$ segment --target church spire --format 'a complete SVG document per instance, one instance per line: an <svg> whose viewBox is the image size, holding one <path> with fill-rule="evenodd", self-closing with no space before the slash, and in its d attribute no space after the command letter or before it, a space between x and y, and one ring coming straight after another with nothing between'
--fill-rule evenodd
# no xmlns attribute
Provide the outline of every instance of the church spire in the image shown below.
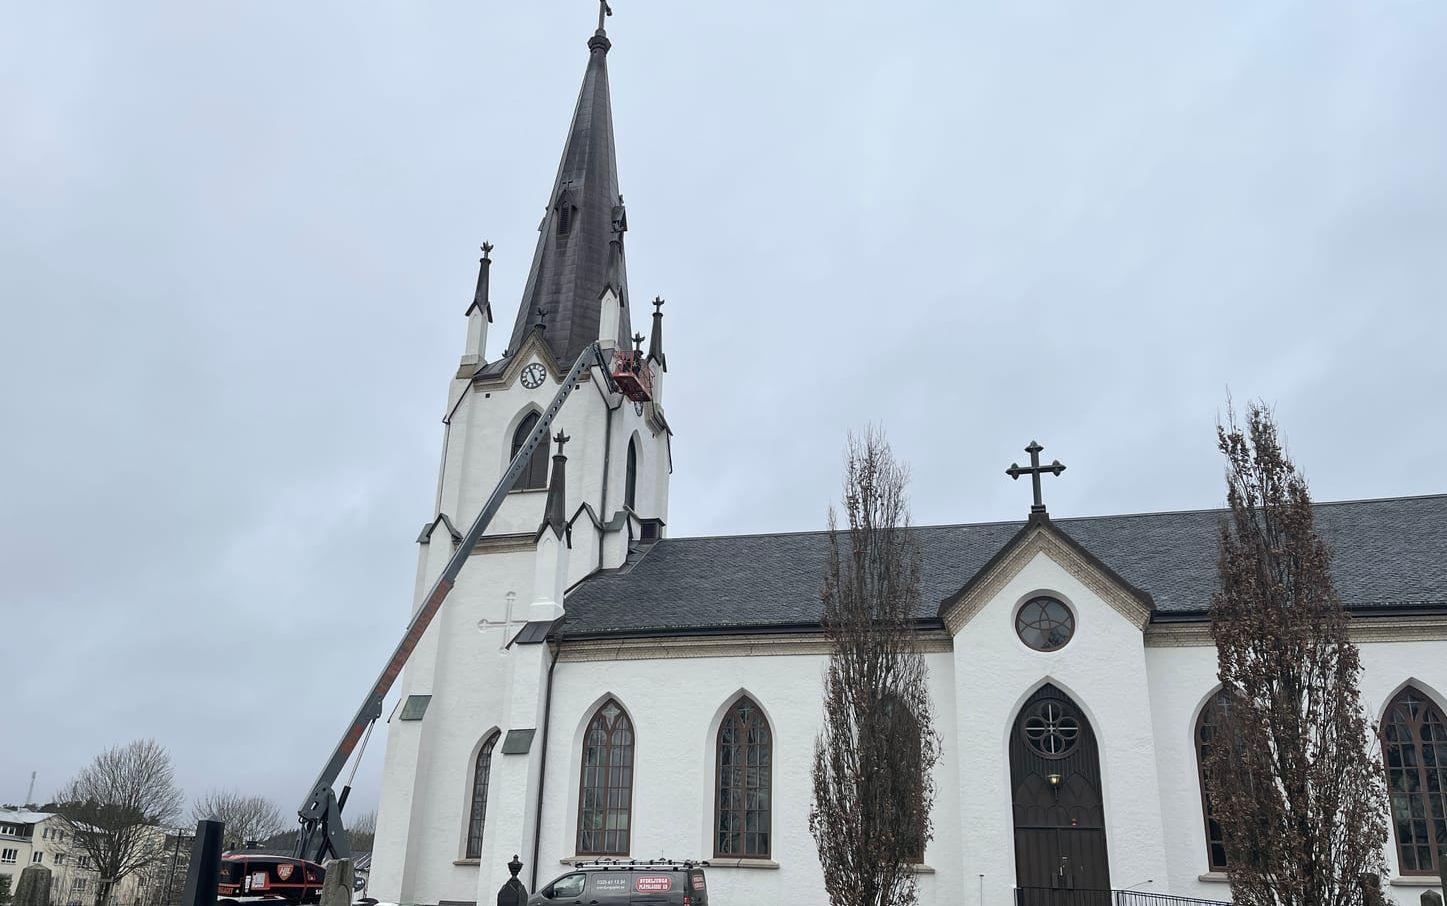
<svg viewBox="0 0 1447 906"><path fill-rule="evenodd" d="M630 330L622 238L627 226L617 173L606 57L611 45L603 25L611 11L606 2L600 4L598 29L588 42L589 58L565 146L540 230L538 242L509 347L518 350L533 327L532 314L542 307L549 313L544 337L559 363L567 369L585 347L599 338L602 294L610 286L621 303L616 341L625 349Z"/></svg>

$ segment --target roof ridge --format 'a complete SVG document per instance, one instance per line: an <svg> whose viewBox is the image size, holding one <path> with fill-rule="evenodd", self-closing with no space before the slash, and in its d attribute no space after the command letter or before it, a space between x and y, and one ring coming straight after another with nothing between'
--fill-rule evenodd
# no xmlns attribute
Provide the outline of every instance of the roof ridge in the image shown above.
<svg viewBox="0 0 1447 906"><path fill-rule="evenodd" d="M1057 523L1073 523L1111 519L1128 519L1158 516L1184 516L1227 512L1227 507L1217 507L1060 517L1050 519ZM660 538L660 544L672 541L704 541L755 538L777 538L828 534L828 529L813 529L776 532L749 532ZM1447 493L1436 493L1313 502L1313 508L1422 500L1447 499ZM917 530L975 528L1024 525L1026 519L973 522L910 524L908 528Z"/></svg>

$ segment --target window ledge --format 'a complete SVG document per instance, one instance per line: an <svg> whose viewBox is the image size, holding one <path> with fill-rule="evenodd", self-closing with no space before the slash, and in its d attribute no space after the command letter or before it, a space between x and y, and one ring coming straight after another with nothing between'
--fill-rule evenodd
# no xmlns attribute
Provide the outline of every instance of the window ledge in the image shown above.
<svg viewBox="0 0 1447 906"><path fill-rule="evenodd" d="M1388 883L1393 886L1414 887L1438 887L1440 884L1440 880L1437 876L1429 875L1417 875L1415 876L1398 876L1390 878Z"/></svg>
<svg viewBox="0 0 1447 906"><path fill-rule="evenodd" d="M480 858L464 858L460 859L454 860L453 864L457 866L470 866L475 867L480 865Z"/></svg>
<svg viewBox="0 0 1447 906"><path fill-rule="evenodd" d="M1198 876L1198 880L1202 882L1213 883L1229 883L1228 875L1224 872L1210 871Z"/></svg>
<svg viewBox="0 0 1447 906"><path fill-rule="evenodd" d="M921 863L906 865L906 869L915 874L931 874L935 873L935 869L927 864Z"/></svg>
<svg viewBox="0 0 1447 906"><path fill-rule="evenodd" d="M776 870L780 868L780 864L771 859L755 858L719 858L707 860L707 869L723 868L728 869L734 868L741 869L761 869Z"/></svg>
<svg viewBox="0 0 1447 906"><path fill-rule="evenodd" d="M543 494L547 492L548 488L545 487L541 488L515 488L508 491L508 495L539 494Z"/></svg>

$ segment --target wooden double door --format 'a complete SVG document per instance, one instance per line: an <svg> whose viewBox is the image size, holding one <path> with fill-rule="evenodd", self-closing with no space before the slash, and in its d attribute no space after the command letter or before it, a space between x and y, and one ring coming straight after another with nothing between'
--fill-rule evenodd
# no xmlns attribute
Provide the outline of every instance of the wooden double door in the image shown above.
<svg viewBox="0 0 1447 906"><path fill-rule="evenodd" d="M1018 906L1099 906L1110 902L1110 885L1099 759L1096 741L1088 720L1075 703L1060 690L1048 683L1029 698L1017 719L1010 742L1010 756Z"/></svg>

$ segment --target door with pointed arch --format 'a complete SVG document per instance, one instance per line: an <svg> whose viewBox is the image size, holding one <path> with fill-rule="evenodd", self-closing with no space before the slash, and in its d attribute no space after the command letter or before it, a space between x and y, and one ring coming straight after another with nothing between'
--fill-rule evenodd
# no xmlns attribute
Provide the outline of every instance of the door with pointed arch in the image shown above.
<svg viewBox="0 0 1447 906"><path fill-rule="evenodd" d="M1093 731L1082 710L1059 689L1048 683L1029 697L1015 722L1009 743L1018 906L1105 906L1111 899L1098 747Z"/></svg>

